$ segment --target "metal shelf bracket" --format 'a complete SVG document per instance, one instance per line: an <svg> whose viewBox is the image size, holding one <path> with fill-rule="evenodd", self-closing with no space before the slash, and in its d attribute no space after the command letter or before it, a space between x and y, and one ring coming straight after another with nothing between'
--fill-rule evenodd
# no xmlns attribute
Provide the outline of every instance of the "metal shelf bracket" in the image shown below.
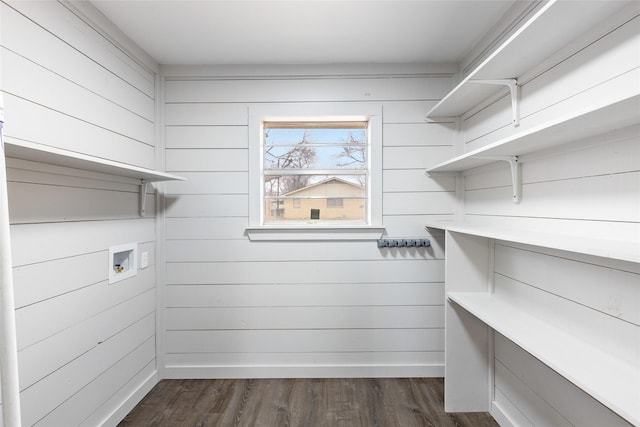
<svg viewBox="0 0 640 427"><path fill-rule="evenodd" d="M498 161L504 161L509 163L511 171L512 189L512 201L517 204L520 202L521 198L520 168L520 164L518 161L518 156L476 156L476 158L486 159Z"/></svg>
<svg viewBox="0 0 640 427"><path fill-rule="evenodd" d="M149 181L141 180L140 187L140 194L139 201L140 199L139 213L140 217L144 217L145 213L146 199L148 186L150 183Z"/></svg>
<svg viewBox="0 0 640 427"><path fill-rule="evenodd" d="M505 79L483 80L469 80L470 83L488 84L497 85L503 85L508 87L510 91L511 96L512 112L512 122L514 126L519 126L520 122L519 101L519 86L516 79Z"/></svg>

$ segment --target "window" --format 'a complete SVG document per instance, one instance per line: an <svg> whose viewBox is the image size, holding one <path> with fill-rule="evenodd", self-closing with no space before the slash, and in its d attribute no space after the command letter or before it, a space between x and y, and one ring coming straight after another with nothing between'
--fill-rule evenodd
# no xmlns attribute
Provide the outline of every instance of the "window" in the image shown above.
<svg viewBox="0 0 640 427"><path fill-rule="evenodd" d="M274 239L305 238L322 239L345 238L372 239L379 238L382 232L381 219L382 170L381 165L381 107L370 104L308 104L265 105L251 108L249 120L250 134L249 150L250 158L249 176L250 180L250 225L247 231L250 239Z"/></svg>
<svg viewBox="0 0 640 427"><path fill-rule="evenodd" d="M270 121L263 123L263 138L264 224L279 222L339 221L366 224L367 218L367 188L369 169L368 155L369 147L367 133L368 121L344 121L338 122L316 121L312 122Z"/></svg>
<svg viewBox="0 0 640 427"><path fill-rule="evenodd" d="M327 207L330 208L339 208L344 209L344 199L340 198L328 198L327 201Z"/></svg>

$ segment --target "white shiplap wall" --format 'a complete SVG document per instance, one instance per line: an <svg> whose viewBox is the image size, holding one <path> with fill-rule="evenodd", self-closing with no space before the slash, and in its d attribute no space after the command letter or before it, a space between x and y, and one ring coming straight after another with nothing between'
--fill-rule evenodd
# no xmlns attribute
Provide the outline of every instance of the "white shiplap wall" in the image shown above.
<svg viewBox="0 0 640 427"><path fill-rule="evenodd" d="M467 220L519 227L544 232L620 240L640 239L640 127L636 125L577 141L567 137L568 145L519 157L522 168L522 202L516 205L511 202L511 184L509 172L504 165L494 164L467 172L464 181L464 215ZM496 294L502 293L527 311L636 365L640 362L640 267L636 264L498 241L495 246L493 280ZM463 120L464 152L543 122L555 116L618 97L626 91L636 91L640 82L640 20L636 3L565 47L559 46L559 52L522 80L521 126L518 130L509 125L511 114L509 102L505 97L469 115ZM495 334L493 415L504 425L529 426L629 426L625 421L501 335Z"/></svg>
<svg viewBox="0 0 640 427"><path fill-rule="evenodd" d="M23 426L115 425L157 380L155 357L155 241L154 196L148 196L148 218L138 217L139 184L132 179L7 158L10 214L13 254L22 416ZM125 53L106 33L86 19L90 6L55 2L1 2L1 85L6 112L5 141L29 141L152 169L155 163L155 72ZM108 246L137 241L139 252L149 252L150 267L139 271L136 277L108 286Z"/></svg>
<svg viewBox="0 0 640 427"><path fill-rule="evenodd" d="M432 249L378 249L375 242L344 241L330 242L250 242L244 233L248 223L249 186L261 184L248 182L248 145L259 143L248 139L248 107L258 103L319 102L373 102L383 105L383 217L388 237L425 237L423 222L427 216L448 216L453 213L455 198L454 178L446 177L434 182L424 176L423 169L452 155L453 135L451 124L426 124L423 115L451 86L450 76L423 73L375 75L375 66L367 75L308 69L298 76L260 76L260 70L249 68L240 71L252 78L226 77L214 69L165 67L166 169L186 177L189 181L166 184L166 286L162 287L164 364L166 377L315 377L338 376L438 376L443 374L443 243L434 239Z"/></svg>

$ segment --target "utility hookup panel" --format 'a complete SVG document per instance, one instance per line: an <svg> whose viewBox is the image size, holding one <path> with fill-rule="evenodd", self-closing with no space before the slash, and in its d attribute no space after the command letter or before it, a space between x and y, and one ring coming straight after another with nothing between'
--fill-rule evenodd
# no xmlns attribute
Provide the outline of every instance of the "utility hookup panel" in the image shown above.
<svg viewBox="0 0 640 427"><path fill-rule="evenodd" d="M131 243L117 246L113 246L109 248L109 285L134 276L137 274L137 243Z"/></svg>

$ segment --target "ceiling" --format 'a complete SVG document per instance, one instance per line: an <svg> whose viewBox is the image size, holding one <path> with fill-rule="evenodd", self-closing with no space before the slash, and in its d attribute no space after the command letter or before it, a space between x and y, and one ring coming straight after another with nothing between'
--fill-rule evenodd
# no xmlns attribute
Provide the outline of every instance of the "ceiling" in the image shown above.
<svg viewBox="0 0 640 427"><path fill-rule="evenodd" d="M93 4L136 43L160 64L211 65L230 64L441 63L458 63L507 11L514 1L500 0L305 0L289 1L267 0L238 0L232 1L210 0L94 0Z"/></svg>

